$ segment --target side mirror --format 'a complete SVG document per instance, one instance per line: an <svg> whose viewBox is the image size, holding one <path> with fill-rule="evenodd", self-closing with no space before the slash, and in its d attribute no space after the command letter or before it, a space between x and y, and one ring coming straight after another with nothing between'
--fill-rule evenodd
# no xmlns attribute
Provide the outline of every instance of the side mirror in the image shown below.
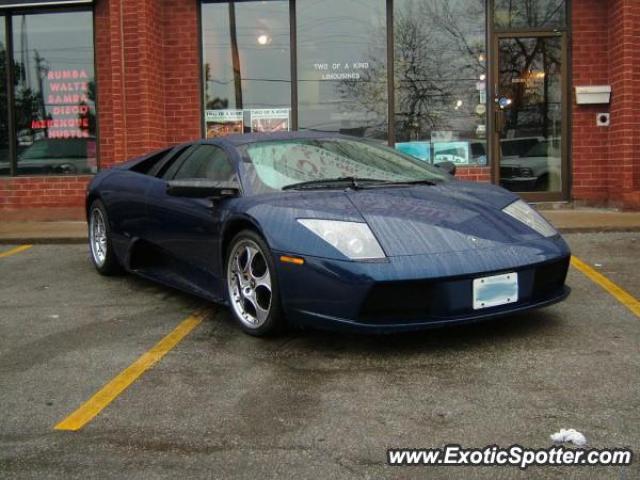
<svg viewBox="0 0 640 480"><path fill-rule="evenodd" d="M449 174L453 176L455 175L456 171L456 166L453 162L447 161L446 161L435 164L435 166L445 171Z"/></svg>
<svg viewBox="0 0 640 480"><path fill-rule="evenodd" d="M230 182L221 182L204 179L185 179L183 180L172 180L167 182L167 194L172 196L192 198L209 198L215 200L231 197L237 197L240 192L237 184Z"/></svg>

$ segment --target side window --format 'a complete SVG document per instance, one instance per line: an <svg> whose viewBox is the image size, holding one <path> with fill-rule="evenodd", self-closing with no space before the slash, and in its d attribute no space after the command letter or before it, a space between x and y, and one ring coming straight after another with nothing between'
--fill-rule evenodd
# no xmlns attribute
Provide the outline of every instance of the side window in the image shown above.
<svg viewBox="0 0 640 480"><path fill-rule="evenodd" d="M175 153L172 158L167 161L163 164L155 176L162 178L166 180L173 178L177 170L183 162L194 150L194 146L187 146L180 150Z"/></svg>
<svg viewBox="0 0 640 480"><path fill-rule="evenodd" d="M220 148L210 145L200 145L182 164L174 177L176 179L207 179L217 181L231 181L235 176L235 170L231 162L225 152Z"/></svg>
<svg viewBox="0 0 640 480"><path fill-rule="evenodd" d="M167 148L150 155L149 156L132 167L131 166L131 171L133 171L144 174L150 174L154 170L156 166L160 164L162 160L166 157L173 148Z"/></svg>

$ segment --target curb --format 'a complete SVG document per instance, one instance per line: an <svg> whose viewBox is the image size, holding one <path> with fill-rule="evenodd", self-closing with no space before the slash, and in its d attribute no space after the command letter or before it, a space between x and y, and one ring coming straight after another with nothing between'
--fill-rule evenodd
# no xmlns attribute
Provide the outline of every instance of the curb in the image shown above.
<svg viewBox="0 0 640 480"><path fill-rule="evenodd" d="M629 233L640 232L640 225L635 226L611 226L589 227L557 227L558 231L563 234L582 233Z"/></svg>
<svg viewBox="0 0 640 480"><path fill-rule="evenodd" d="M56 237L52 238L44 237L10 237L6 238L0 238L0 244L39 244L50 244L54 245L59 244L85 244L88 240L88 238L74 237Z"/></svg>

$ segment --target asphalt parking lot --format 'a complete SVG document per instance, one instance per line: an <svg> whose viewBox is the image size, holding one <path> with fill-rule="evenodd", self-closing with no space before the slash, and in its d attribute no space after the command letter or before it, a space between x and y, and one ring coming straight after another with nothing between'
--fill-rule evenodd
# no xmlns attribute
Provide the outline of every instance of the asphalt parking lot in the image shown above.
<svg viewBox="0 0 640 480"><path fill-rule="evenodd" d="M307 331L292 332L275 339L255 339L240 332L225 309L132 276L105 278L94 273L85 245L37 245L0 260L0 478L173 478L177 477L310 478L640 478L637 455L640 442L640 317L574 267L567 282L574 289L570 298L560 305L494 322L416 334L370 337ZM636 452L632 467L534 467L524 472L512 467L390 467L385 464L388 447L435 447L450 443L479 447L492 444L549 447L549 435L561 428L575 428L585 434L591 447L630 447ZM640 299L640 233L608 233L566 235L575 255ZM197 310L204 312L204 320L78 431L55 431L56 426ZM0 245L0 255L15 246Z"/></svg>

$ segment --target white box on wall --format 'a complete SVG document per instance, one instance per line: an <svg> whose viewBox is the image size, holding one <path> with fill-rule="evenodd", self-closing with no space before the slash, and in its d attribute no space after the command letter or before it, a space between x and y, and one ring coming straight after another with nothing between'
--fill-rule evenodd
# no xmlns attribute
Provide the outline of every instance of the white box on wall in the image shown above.
<svg viewBox="0 0 640 480"><path fill-rule="evenodd" d="M576 102L578 105L593 104L606 104L610 103L611 89L611 85L601 85L597 86L575 86Z"/></svg>

